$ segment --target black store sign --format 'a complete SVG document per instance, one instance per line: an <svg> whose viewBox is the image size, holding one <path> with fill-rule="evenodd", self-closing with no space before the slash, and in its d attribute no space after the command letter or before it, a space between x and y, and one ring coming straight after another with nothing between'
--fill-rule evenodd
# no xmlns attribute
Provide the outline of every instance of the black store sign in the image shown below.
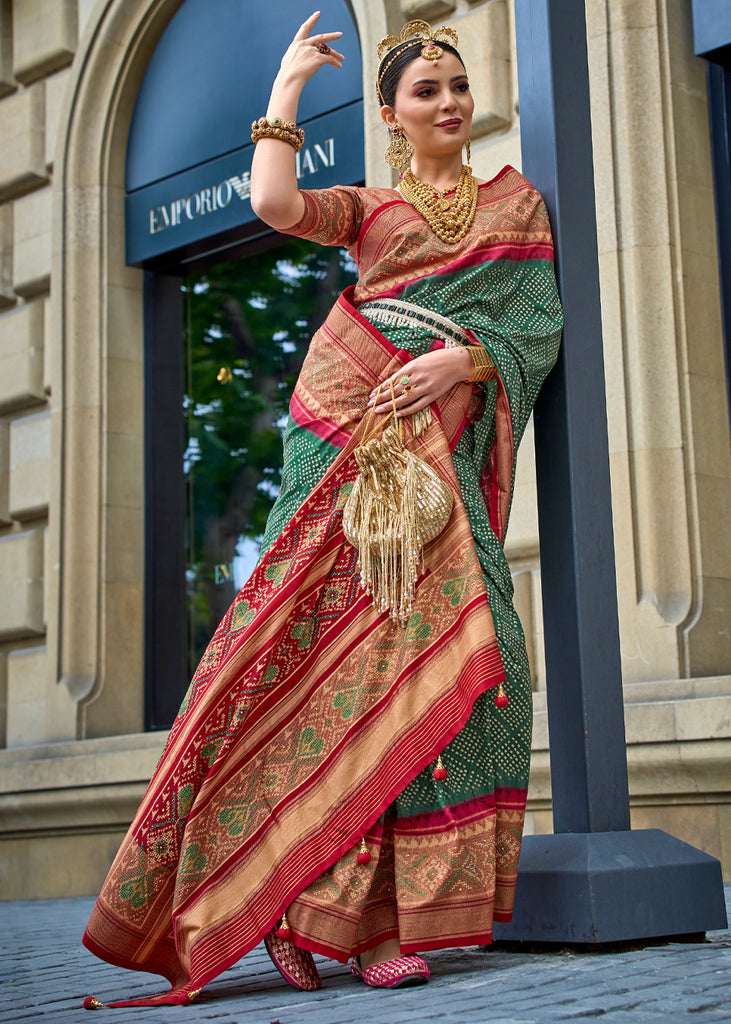
<svg viewBox="0 0 731 1024"><path fill-rule="evenodd" d="M278 0L277 4L255 3L250 0L184 0L158 40L139 89L129 130L126 165L126 262L155 270L177 266L229 250L271 231L253 215L250 202L251 122L267 110L270 89L286 45L311 9L303 0ZM297 175L301 188L321 188L336 184L358 184L364 181L364 147L362 69L359 40L349 0L318 0L322 13L319 29L343 31L337 46L346 57L342 69L325 65L307 83L299 102L297 123L305 130L305 144L297 155Z"/></svg>
<svg viewBox="0 0 731 1024"><path fill-rule="evenodd" d="M250 142L235 151L177 174L128 194L126 198L127 260L128 264L141 264L171 251L194 246L198 242L257 220L250 203L250 171L254 146ZM305 143L296 156L297 177L301 188L323 188L341 182L359 181L362 177L364 141L362 100L349 106L333 111L302 125L305 130Z"/></svg>

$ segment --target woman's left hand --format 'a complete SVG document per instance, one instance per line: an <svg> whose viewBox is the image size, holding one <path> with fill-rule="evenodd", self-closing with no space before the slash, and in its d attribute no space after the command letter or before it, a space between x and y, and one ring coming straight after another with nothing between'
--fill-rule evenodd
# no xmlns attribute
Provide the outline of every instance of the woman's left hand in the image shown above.
<svg viewBox="0 0 731 1024"><path fill-rule="evenodd" d="M384 379L380 386L371 392L367 407L372 408L377 396L376 413L389 412L392 407L391 380L393 384L397 416L406 416L425 408L438 399L456 384L466 380L473 370L473 360L464 347L450 347L431 351L416 358L395 373Z"/></svg>

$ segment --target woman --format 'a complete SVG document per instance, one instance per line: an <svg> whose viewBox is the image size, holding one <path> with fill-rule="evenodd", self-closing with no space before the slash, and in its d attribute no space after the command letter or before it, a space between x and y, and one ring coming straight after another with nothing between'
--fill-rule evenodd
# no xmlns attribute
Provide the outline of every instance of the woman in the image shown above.
<svg viewBox="0 0 731 1024"><path fill-rule="evenodd" d="M539 388L556 358L561 326L547 216L537 192L511 167L489 182L477 182L462 161L474 106L453 31L413 21L379 46L378 93L390 138L386 159L402 168L398 189L356 188L298 191L294 155L303 138L295 123L300 90L324 63L340 68L344 57L330 46L341 33L315 33L316 13L303 24L281 62L267 113L253 126L252 205L260 217L278 230L351 249L360 273L314 336L291 403L281 493L269 519L259 565L219 626L192 681L151 784L102 890L83 941L98 955L118 965L164 974L173 987L166 995L114 1005L191 1002L200 988L262 940L283 976L302 989L320 987L312 951L347 962L367 984L389 987L428 980L423 950L490 942L493 920L510 920L524 814L530 750L531 682L522 631L512 605L512 583L502 547L513 485L514 456ZM384 555L384 535L365 514L353 536L353 507L373 483L362 454L373 441L381 454L379 487L400 490L399 465L436 471L435 490L452 505L448 523L425 547L415 534L437 517L426 490L398 506L404 523L412 512L412 554ZM390 417L396 415L407 457Z"/></svg>

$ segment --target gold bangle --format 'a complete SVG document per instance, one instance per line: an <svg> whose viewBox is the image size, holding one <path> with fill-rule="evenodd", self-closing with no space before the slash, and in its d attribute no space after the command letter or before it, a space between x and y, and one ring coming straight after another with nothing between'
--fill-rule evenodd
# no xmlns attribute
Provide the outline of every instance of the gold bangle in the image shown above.
<svg viewBox="0 0 731 1024"><path fill-rule="evenodd" d="M491 379L496 375L497 370L492 359L484 348L480 345L468 345L467 349L473 361L473 370L469 377L466 378L467 382L483 382Z"/></svg>
<svg viewBox="0 0 731 1024"><path fill-rule="evenodd" d="M288 143L297 151L302 147L304 140L304 129L298 128L295 121L284 121L278 117L268 118L263 116L252 123L251 141L256 144L261 138L277 138Z"/></svg>

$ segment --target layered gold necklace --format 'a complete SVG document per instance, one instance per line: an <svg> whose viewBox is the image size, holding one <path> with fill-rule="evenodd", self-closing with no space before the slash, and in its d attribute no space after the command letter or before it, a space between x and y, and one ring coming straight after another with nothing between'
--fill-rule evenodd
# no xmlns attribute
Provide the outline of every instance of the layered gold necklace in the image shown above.
<svg viewBox="0 0 731 1024"><path fill-rule="evenodd" d="M460 241L468 231L474 219L478 190L478 185L469 166L463 165L459 180L454 189L438 190L417 178L410 169L405 171L398 187L402 194L426 220L434 233L444 242L453 243Z"/></svg>

